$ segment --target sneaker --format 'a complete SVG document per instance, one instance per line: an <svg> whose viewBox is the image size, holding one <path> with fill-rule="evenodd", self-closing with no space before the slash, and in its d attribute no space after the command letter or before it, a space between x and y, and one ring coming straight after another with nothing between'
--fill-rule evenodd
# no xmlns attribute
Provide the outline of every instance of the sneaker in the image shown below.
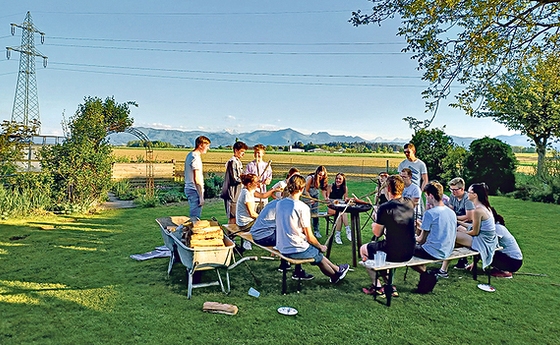
<svg viewBox="0 0 560 345"><path fill-rule="evenodd" d="M378 296L382 298L386 298L386 293L385 295L384 287L382 287L377 289L376 288L375 292ZM393 296L391 297L399 297L399 295L397 291L396 287L393 286L392 289L393 290L391 295Z"/></svg>
<svg viewBox="0 0 560 345"><path fill-rule="evenodd" d="M439 278L449 278L449 276L448 272L444 271L440 269L436 269L431 271L427 273L429 273Z"/></svg>
<svg viewBox="0 0 560 345"><path fill-rule="evenodd" d="M298 272L294 272L292 275L292 279L295 280L310 280L314 278L315 277L311 274L306 273L304 270L302 270Z"/></svg>
<svg viewBox="0 0 560 345"><path fill-rule="evenodd" d="M340 245L343 244L343 243L341 239L341 232L339 231L338 230L335 234L335 243Z"/></svg>
<svg viewBox="0 0 560 345"><path fill-rule="evenodd" d="M282 263L281 263L277 270L280 272L283 272L285 267L286 271L287 271L291 270L291 266L289 262L286 261L284 266Z"/></svg>
<svg viewBox="0 0 560 345"><path fill-rule="evenodd" d="M469 264L467 258L460 258L458 262L454 267L454 269L461 270L462 270L466 269Z"/></svg>
<svg viewBox="0 0 560 345"><path fill-rule="evenodd" d="M342 264L344 265L339 265L339 271L335 273L335 277L334 277L330 279L331 283L335 284L342 280L346 275L349 269L349 264Z"/></svg>
<svg viewBox="0 0 560 345"><path fill-rule="evenodd" d="M372 284L369 288L363 288L362 290L365 294L369 295L373 295L378 294L378 291L383 288L381 287L376 287L376 286Z"/></svg>
<svg viewBox="0 0 560 345"><path fill-rule="evenodd" d="M513 276L511 272L505 271L503 271L497 270L493 272L492 271L491 276L496 277L506 278L511 279Z"/></svg>
<svg viewBox="0 0 560 345"><path fill-rule="evenodd" d="M315 231L317 232L314 232L315 237L318 238L322 238L322 236L319 231Z"/></svg>
<svg viewBox="0 0 560 345"><path fill-rule="evenodd" d="M346 236L348 241L352 241L352 237L351 228L348 226L346 226Z"/></svg>
<svg viewBox="0 0 560 345"><path fill-rule="evenodd" d="M244 249L247 250L252 250L252 244L248 241L244 241L243 246Z"/></svg>

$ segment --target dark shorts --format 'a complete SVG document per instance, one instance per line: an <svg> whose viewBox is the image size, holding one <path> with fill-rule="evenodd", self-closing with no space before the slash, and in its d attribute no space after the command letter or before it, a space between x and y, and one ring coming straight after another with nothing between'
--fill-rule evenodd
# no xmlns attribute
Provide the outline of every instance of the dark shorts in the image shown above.
<svg viewBox="0 0 560 345"><path fill-rule="evenodd" d="M368 258L373 260L374 259L374 255L379 251L385 251L386 243L385 239L381 241L375 242L371 242L367 244L367 248Z"/></svg>
<svg viewBox="0 0 560 345"><path fill-rule="evenodd" d="M522 264L522 260L513 259L502 252L496 251L494 254L493 261L490 265L503 271L516 272L521 268Z"/></svg>
<svg viewBox="0 0 560 345"><path fill-rule="evenodd" d="M438 260L438 259L432 256L424 250L422 246L420 244L416 244L413 255L416 257L431 260Z"/></svg>
<svg viewBox="0 0 560 345"><path fill-rule="evenodd" d="M226 216L230 219L236 218L236 202L228 200L224 200L225 208L226 212Z"/></svg>
<svg viewBox="0 0 560 345"><path fill-rule="evenodd" d="M306 251L298 253L288 254L282 254L292 259L307 259L312 258L316 261L310 264L314 265L318 265L321 262L323 258L323 254L315 247L311 245L310 245Z"/></svg>

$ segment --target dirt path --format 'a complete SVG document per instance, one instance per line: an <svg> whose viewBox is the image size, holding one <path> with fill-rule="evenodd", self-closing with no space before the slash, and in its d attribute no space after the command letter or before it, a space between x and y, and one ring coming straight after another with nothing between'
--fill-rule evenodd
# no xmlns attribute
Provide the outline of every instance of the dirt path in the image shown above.
<svg viewBox="0 0 560 345"><path fill-rule="evenodd" d="M113 193L109 192L108 193L109 201L106 202L100 205L104 209L116 209L129 208L133 208L137 207L133 202L132 200L121 200L117 198L116 197Z"/></svg>

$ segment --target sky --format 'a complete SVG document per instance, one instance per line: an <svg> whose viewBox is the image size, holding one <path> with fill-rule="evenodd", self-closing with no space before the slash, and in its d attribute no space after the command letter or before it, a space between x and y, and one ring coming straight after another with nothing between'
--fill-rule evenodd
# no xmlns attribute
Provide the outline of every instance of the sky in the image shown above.
<svg viewBox="0 0 560 345"><path fill-rule="evenodd" d="M36 28L45 33L44 45L35 35L36 49L49 58L45 69L40 58L35 61L42 134L62 135L61 120L72 116L86 96L114 97L117 102L135 101L139 106L130 108L135 126L191 131L238 132L291 128L306 134L324 131L339 135L357 135L367 140L410 138L413 132L401 118L409 116L428 119L421 93L427 85L410 54L400 52L405 46L404 39L396 35L399 23L396 19L381 25L354 27L348 22L352 11L360 9L365 12L371 9L371 3L365 0L249 1L189 1L99 0L91 2L71 1L20 1L3 3L0 18L0 47L18 47L21 43L21 28L12 37L10 23L21 24L29 10ZM461 111L448 107L449 100L442 103L432 127L444 128L448 135L476 137L516 134L491 120L470 118ZM12 52L10 59L0 58L0 120L11 120L20 54ZM461 90L459 84L452 91Z"/></svg>

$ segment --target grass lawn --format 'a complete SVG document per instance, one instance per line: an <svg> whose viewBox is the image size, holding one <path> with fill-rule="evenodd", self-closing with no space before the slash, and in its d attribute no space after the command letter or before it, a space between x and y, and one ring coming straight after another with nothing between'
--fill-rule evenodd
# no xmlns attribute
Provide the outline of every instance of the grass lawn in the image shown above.
<svg viewBox="0 0 560 345"><path fill-rule="evenodd" d="M359 266L337 285L332 286L316 267L306 266L306 270L315 275L315 279L304 283L301 294L295 293L295 282L288 281L289 295L281 295L281 273L276 271L279 261L260 260L248 263L261 282L258 286L243 263L231 272L232 292L226 296L216 287L194 289L192 300L186 298L185 269L179 264L175 265L171 275L167 276L168 259L156 259L140 262L130 259L128 255L146 252L163 243L155 218L165 216L189 214L186 205L141 209L111 210L92 216L55 216L22 220L11 220L0 223L0 344L176 344L180 343L229 344L370 344L472 344L491 343L514 344L560 344L560 319L558 313L560 302L560 263L558 249L560 222L560 206L495 197L490 201L505 218L509 229L516 237L524 253L522 272L545 274L549 277L517 275L512 279L492 279L497 291L493 293L480 291L469 272L451 271L450 279L440 279L433 293L421 296L411 293L418 281L418 274L410 269L407 280L403 282L404 269L397 270L395 283L400 293L389 308L360 292L371 283L365 269ZM201 306L206 300L237 305L240 312L235 316L204 313ZM343 246L335 246L330 259L339 264L351 261L350 245L346 240ZM222 222L226 219L222 201L214 201L205 206L202 217L216 216ZM292 306L300 312L296 317L282 316L275 310L281 306ZM359 196L365 194L369 186L349 182L349 189ZM366 242L372 236L369 223L361 234ZM258 299L247 295L250 286L262 293ZM203 273L202 280L214 278L212 273ZM250 254L265 255L263 251L255 250ZM479 282L486 282L486 276L480 275Z"/></svg>

